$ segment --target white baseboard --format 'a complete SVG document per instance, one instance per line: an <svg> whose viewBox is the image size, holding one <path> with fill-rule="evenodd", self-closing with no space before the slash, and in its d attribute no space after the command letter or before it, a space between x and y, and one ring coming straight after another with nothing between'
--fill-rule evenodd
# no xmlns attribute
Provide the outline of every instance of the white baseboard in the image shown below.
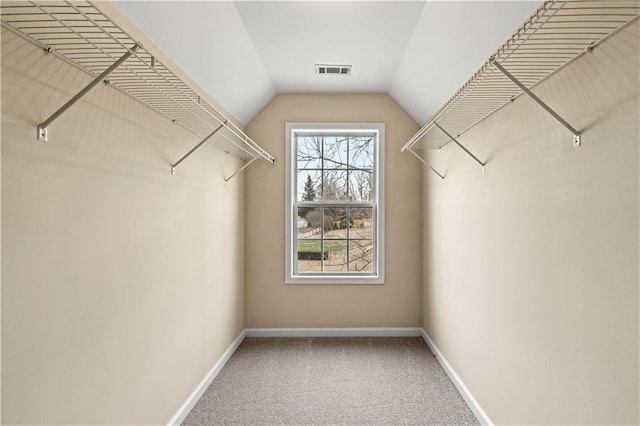
<svg viewBox="0 0 640 426"><path fill-rule="evenodd" d="M227 349L214 365L204 378L180 407L174 416L169 420L168 425L180 425L185 419L189 413L224 366L245 338L245 330L244 329Z"/></svg>
<svg viewBox="0 0 640 426"><path fill-rule="evenodd" d="M492 426L494 425L492 421L473 396L469 390L443 355L431 340L424 329L421 329L423 339L429 347L442 367L472 411L478 420L483 425Z"/></svg>
<svg viewBox="0 0 640 426"><path fill-rule="evenodd" d="M393 337L422 336L422 328L416 327L393 327L377 328L372 328L249 328L245 329L246 337Z"/></svg>

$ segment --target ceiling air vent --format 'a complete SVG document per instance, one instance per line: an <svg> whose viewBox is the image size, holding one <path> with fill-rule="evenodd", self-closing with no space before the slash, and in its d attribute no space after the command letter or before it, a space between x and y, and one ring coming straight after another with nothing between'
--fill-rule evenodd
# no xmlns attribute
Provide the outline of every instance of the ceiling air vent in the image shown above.
<svg viewBox="0 0 640 426"><path fill-rule="evenodd" d="M322 74L343 75L350 75L352 66L350 65L322 65L316 64L315 67L316 74Z"/></svg>

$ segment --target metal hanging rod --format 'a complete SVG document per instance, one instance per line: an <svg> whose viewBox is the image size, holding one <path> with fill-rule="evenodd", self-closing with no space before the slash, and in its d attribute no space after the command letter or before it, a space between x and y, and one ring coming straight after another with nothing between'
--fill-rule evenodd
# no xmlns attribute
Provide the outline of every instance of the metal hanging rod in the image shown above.
<svg viewBox="0 0 640 426"><path fill-rule="evenodd" d="M229 176L230 177L225 178L225 182L227 182L244 170L248 167L255 161L259 158L255 157L249 161L239 169Z"/></svg>
<svg viewBox="0 0 640 426"><path fill-rule="evenodd" d="M549 106L531 92L536 86L583 55L587 54L607 39L640 19L640 3L636 0L621 0L613 3L605 0L545 0L531 15L489 59L418 131L400 150L437 149L457 141L459 137L494 113L523 94L529 96L574 134L574 146L581 146L580 133ZM434 127L447 128L447 132L430 132Z"/></svg>
<svg viewBox="0 0 640 426"><path fill-rule="evenodd" d="M225 123L224 123L219 126L212 132L194 147L190 150L182 157L176 162L173 164L171 164L171 174L175 176L175 169L182 161L188 157L199 148L212 137L222 128Z"/></svg>
<svg viewBox="0 0 640 426"><path fill-rule="evenodd" d="M410 148L408 148L408 151L412 154L420 161L425 165L434 173L438 176L444 181L445 177L446 176L439 173L439 172L432 167L429 163Z"/></svg>
<svg viewBox="0 0 640 426"><path fill-rule="evenodd" d="M129 96L164 116L173 122L224 151L241 158L261 158L273 164L277 160L254 141L215 107L210 104L156 57L101 11L99 5L85 0L63 0L59 1L37 0L3 0L0 4L2 27L16 33L42 48L46 52L57 56L94 77L91 84L39 126L38 138L46 137L46 127L100 81L105 81L113 88ZM213 138L205 137L221 126L219 133Z"/></svg>
<svg viewBox="0 0 640 426"><path fill-rule="evenodd" d="M574 147L581 147L581 133L567 122L551 108L532 92L510 73L497 62L492 61L492 64L497 68L524 92L563 125L573 133L574 137L573 143Z"/></svg>
<svg viewBox="0 0 640 426"><path fill-rule="evenodd" d="M478 163L482 166L482 171L484 174L485 163L480 160L465 147L453 136L449 134L446 130L439 125L438 122L434 122L434 125L439 129L452 141L458 146L467 154L471 157Z"/></svg>
<svg viewBox="0 0 640 426"><path fill-rule="evenodd" d="M48 126L52 123L61 115L82 98L93 88L102 81L125 61L140 47L136 44L114 63L91 82L77 94L55 112L47 119L37 126L37 139L41 141L47 141L48 129L47 131Z"/></svg>

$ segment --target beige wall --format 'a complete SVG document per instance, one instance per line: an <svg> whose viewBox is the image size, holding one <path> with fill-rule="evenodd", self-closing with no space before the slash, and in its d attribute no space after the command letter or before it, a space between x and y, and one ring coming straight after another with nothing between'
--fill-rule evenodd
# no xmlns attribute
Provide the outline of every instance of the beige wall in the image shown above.
<svg viewBox="0 0 640 426"><path fill-rule="evenodd" d="M246 190L246 265L247 327L351 327L374 326L419 326L421 321L420 246L421 223L420 182L420 167L416 160L400 153L400 148L416 130L417 126L391 98L385 95L278 95L247 125L247 132L277 158L283 160L285 156L285 122L386 122L386 154L386 281L384 285L284 285L285 167L282 161L275 168L265 164L257 164L247 171Z"/></svg>
<svg viewBox="0 0 640 426"><path fill-rule="evenodd" d="M578 129L583 129L583 148L573 149L570 133L528 98L522 97L463 136L460 141L482 159L488 159L486 173L452 144L429 158L438 170L448 173L444 184L433 174L424 170L424 327L490 417L496 424L638 424L639 334L638 322L639 204L639 93L638 28L637 24L563 70L534 91Z"/></svg>
<svg viewBox="0 0 640 426"><path fill-rule="evenodd" d="M2 39L2 423L61 424L165 424L244 327L244 195L242 175L225 185L222 174L232 172L241 163L207 144L179 166L176 176L170 176L169 165L199 141L197 137L108 86L100 85L49 127L49 143L36 142L36 125L90 81L86 74L3 30Z"/></svg>

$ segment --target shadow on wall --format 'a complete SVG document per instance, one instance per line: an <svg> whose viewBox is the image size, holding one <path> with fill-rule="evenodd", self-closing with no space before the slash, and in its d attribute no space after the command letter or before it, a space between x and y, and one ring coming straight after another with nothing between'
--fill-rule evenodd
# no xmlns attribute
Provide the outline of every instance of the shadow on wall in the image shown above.
<svg viewBox="0 0 640 426"><path fill-rule="evenodd" d="M458 148L452 145L429 157L438 170L447 169L446 182L424 169L424 328L494 422L510 424L624 424L638 422L638 307L639 163L640 113L638 48L640 28L637 22L537 86L533 91L576 128L583 131L583 146L574 149L571 133L529 98L523 95L462 136L459 140L481 158L490 157L485 174Z"/></svg>
<svg viewBox="0 0 640 426"><path fill-rule="evenodd" d="M169 139L163 129L170 121L149 108L139 108L137 101L104 84L99 84L49 126L49 144L53 144L61 150L80 151L93 151L97 154L113 156L115 164L127 165L127 173L139 174L161 166L169 170L169 166L199 142L201 138L185 130L180 138ZM5 124L14 123L19 126L27 124L33 129L35 143L35 127L46 119L94 79L79 68L68 66L55 55L46 53L21 37L9 31L3 31L2 42L5 80L13 84L2 84L2 104L16 104L29 107L20 109L28 112L22 116L12 116L10 112L4 115ZM224 177L223 169L235 170L239 162L232 160L221 160L219 155L211 155L200 149L197 155L207 157L220 172L220 176ZM104 149L95 135L100 135L117 142ZM71 139L67 135L71 128L80 137ZM20 79L12 79L12 75L24 77Z"/></svg>

